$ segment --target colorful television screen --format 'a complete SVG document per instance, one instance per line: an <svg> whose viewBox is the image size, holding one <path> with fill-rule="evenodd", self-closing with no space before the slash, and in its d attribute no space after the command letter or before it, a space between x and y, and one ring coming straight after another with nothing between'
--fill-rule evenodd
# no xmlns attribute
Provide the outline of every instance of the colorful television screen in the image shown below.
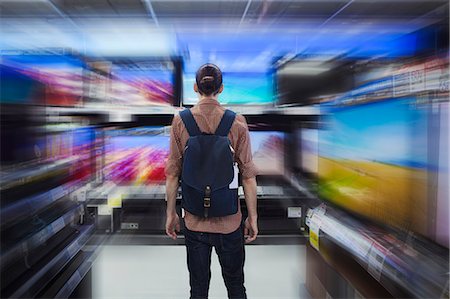
<svg viewBox="0 0 450 299"><path fill-rule="evenodd" d="M95 136L95 129L92 127L77 127L79 128L69 129L64 131L48 132L44 135L41 136L34 146L34 151L36 156L43 160L54 161L69 158L75 158L72 167L72 179L77 180L89 180L91 175L93 172L93 166L91 157Z"/></svg>
<svg viewBox="0 0 450 299"><path fill-rule="evenodd" d="M222 104L229 105L261 105L273 103L274 98L273 93L273 86L272 75L269 73L223 73L223 80L224 90L219 96L219 100ZM198 95L193 89L195 81L195 74L191 73L185 75L183 81L183 105L195 105L198 101Z"/></svg>
<svg viewBox="0 0 450 299"><path fill-rule="evenodd" d="M39 94L40 89L44 89L42 84L30 77L24 74L19 70L2 65L0 65L0 74L1 72L0 81L0 103L23 104L27 104L38 103L40 99Z"/></svg>
<svg viewBox="0 0 450 299"><path fill-rule="evenodd" d="M258 171L258 175L284 175L284 135L282 132L274 131L250 131L250 137L253 159Z"/></svg>
<svg viewBox="0 0 450 299"><path fill-rule="evenodd" d="M113 65L112 69L111 92L111 96L112 100L126 104L137 105L174 105L174 65L170 62L148 62L150 63L122 64Z"/></svg>
<svg viewBox="0 0 450 299"><path fill-rule="evenodd" d="M106 181L111 181L117 184L128 185L143 185L164 183L165 179L164 171L169 152L169 135L165 133L164 128L144 127L140 128L108 131L105 135L105 166L103 172Z"/></svg>
<svg viewBox="0 0 450 299"><path fill-rule="evenodd" d="M384 223L409 229L426 235L427 229L427 172L427 107L417 104L414 98L405 99L389 100L333 109L326 121L328 129L319 131L319 195L344 208Z"/></svg>
<svg viewBox="0 0 450 299"><path fill-rule="evenodd" d="M41 82L45 87L45 94L43 91L40 99L35 100L36 103L57 106L75 106L80 104L83 94L83 86L84 76L83 71L84 65L82 61L77 58L67 55L3 55L2 64L11 68L37 82ZM14 94L20 94L24 92L16 90Z"/></svg>

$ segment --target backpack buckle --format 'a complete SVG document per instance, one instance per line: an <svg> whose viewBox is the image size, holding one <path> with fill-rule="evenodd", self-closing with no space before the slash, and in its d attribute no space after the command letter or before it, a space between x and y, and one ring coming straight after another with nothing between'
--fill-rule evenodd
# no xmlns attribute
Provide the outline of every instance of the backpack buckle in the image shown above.
<svg viewBox="0 0 450 299"><path fill-rule="evenodd" d="M211 191L210 186L206 186L205 190L204 205L205 208L209 208L211 203L210 202Z"/></svg>

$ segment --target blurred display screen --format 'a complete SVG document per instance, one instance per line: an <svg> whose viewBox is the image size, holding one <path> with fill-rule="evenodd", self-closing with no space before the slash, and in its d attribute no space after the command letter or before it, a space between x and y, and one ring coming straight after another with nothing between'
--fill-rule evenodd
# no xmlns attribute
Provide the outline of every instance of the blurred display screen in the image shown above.
<svg viewBox="0 0 450 299"><path fill-rule="evenodd" d="M250 137L253 159L258 171L258 175L284 175L284 135L282 132L272 131L250 131Z"/></svg>
<svg viewBox="0 0 450 299"><path fill-rule="evenodd" d="M219 96L219 102L228 105L239 105L243 104L248 105L254 105L269 104L273 102L273 86L272 75L269 73L243 73L223 73L223 80L224 90ZM183 105L195 105L198 101L198 94L194 92L195 74L191 73L189 74L185 74L183 81Z"/></svg>
<svg viewBox="0 0 450 299"><path fill-rule="evenodd" d="M42 104L58 106L74 106L79 104L83 95L83 63L79 60L73 57L65 55L13 55L9 56L5 56L1 63L13 68L24 75L37 82L42 82L45 86L45 98L37 99L36 102ZM39 96L43 97L44 93Z"/></svg>
<svg viewBox="0 0 450 299"><path fill-rule="evenodd" d="M76 129L64 131L65 132L50 133L45 136L45 144L41 141L35 145L35 149L36 155L49 160L56 161L67 158L73 157L77 158L73 168L73 179L88 179L93 172L93 167L91 159L92 148L95 137L95 132L94 128L88 127L82 127Z"/></svg>
<svg viewBox="0 0 450 299"><path fill-rule="evenodd" d="M146 63L120 64L112 66L111 97L113 101L128 103L132 105L173 105L174 101L174 67L172 62L150 62Z"/></svg>
<svg viewBox="0 0 450 299"><path fill-rule="evenodd" d="M303 128L299 130L298 129L297 134L300 141L301 149L298 153L299 155L298 160L299 158L301 168L304 172L312 174L317 175L318 171L318 136L319 134L318 129Z"/></svg>
<svg viewBox="0 0 450 299"><path fill-rule="evenodd" d="M142 185L160 183L164 183L165 179L164 171L169 152L169 135L166 134L163 127L141 127L139 128L107 131L105 135L105 166L103 172L106 181L111 181L117 184L128 185Z"/></svg>
<svg viewBox="0 0 450 299"><path fill-rule="evenodd" d="M350 66L355 61L349 60L343 60L338 63L332 63L321 60L307 59L294 59L281 66L277 70L276 76L277 98L277 104L282 105L308 105L325 101L334 97L340 93L354 88L354 71Z"/></svg>
<svg viewBox="0 0 450 299"><path fill-rule="evenodd" d="M359 105L335 108L328 119L328 129L319 132L319 194L332 202L350 210L382 222L410 229L425 234L428 214L426 214L427 198L427 109L417 103L415 98L404 98L396 100L388 100Z"/></svg>
<svg viewBox="0 0 450 299"><path fill-rule="evenodd" d="M12 68L0 65L1 78L0 79L0 103L27 104L34 103L39 100L37 97L39 93L39 89L42 88L41 84L29 77Z"/></svg>

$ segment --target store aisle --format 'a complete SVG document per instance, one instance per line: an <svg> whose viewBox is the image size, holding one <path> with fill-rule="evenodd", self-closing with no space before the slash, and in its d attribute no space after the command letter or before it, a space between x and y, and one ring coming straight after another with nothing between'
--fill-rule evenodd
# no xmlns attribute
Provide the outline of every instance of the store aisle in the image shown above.
<svg viewBox="0 0 450 299"><path fill-rule="evenodd" d="M181 246L104 246L92 269L93 279L93 298L184 298L188 298L189 291L185 247ZM249 298L310 298L305 286L305 246L297 245L255 245L246 247L247 252L246 269L246 286ZM217 256L213 253L212 266L212 275L210 291L210 298L226 298L226 290L222 279Z"/></svg>

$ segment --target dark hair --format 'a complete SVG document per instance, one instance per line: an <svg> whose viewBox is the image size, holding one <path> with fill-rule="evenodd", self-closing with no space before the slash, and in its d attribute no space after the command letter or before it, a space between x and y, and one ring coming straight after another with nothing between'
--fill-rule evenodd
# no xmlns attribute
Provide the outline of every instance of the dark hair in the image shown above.
<svg viewBox="0 0 450 299"><path fill-rule="evenodd" d="M198 70L196 74L196 82L200 93L208 96L213 94L217 94L222 84L222 73L220 69L216 65L208 63L201 66Z"/></svg>

